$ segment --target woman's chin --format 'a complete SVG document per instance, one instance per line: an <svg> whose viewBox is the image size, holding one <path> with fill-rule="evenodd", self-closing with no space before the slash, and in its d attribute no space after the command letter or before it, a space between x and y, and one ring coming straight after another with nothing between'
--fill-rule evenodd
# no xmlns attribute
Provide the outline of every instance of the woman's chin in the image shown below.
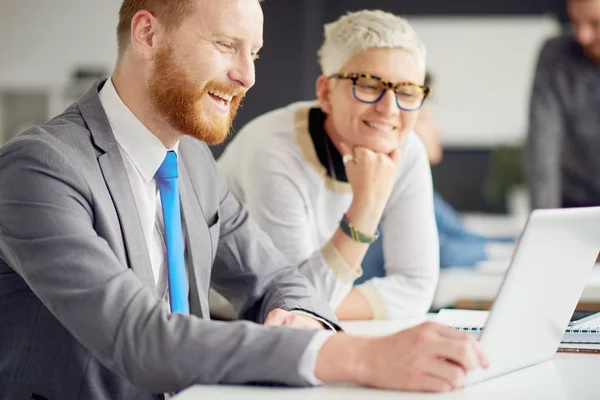
<svg viewBox="0 0 600 400"><path fill-rule="evenodd" d="M399 142L391 140L384 140L378 139L380 140L374 140L366 142L363 146L374 152L378 153L389 154L394 150L399 147Z"/></svg>

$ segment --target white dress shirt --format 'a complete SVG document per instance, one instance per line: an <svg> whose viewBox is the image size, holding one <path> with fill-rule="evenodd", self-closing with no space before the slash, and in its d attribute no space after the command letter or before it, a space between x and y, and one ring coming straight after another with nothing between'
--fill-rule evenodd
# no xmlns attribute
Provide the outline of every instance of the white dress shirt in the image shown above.
<svg viewBox="0 0 600 400"><path fill-rule="evenodd" d="M137 208L150 258L152 268L158 292L168 301L168 289L166 249L163 235L164 229L161 205L157 182L155 175L169 150L174 150L177 154L178 142L171 149L167 149L161 141L139 120L123 102L116 91L111 79L108 79L99 94L101 103L105 111L122 156ZM334 331L319 331L313 338L299 361L299 373L313 385L323 384L315 377L314 372L318 351ZM186 265L190 265L190 259L185 248L186 237L185 226L183 228L185 259Z"/></svg>

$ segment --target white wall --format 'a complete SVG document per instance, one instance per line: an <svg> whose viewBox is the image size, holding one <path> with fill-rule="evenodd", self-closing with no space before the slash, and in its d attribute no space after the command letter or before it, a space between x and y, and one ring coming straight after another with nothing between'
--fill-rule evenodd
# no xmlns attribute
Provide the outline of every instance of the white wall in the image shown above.
<svg viewBox="0 0 600 400"><path fill-rule="evenodd" d="M525 137L531 83L540 47L545 39L556 34L560 28L559 22L549 16L533 16L529 17L470 17L408 18L428 49L427 65L434 75L432 103L432 111L444 131L444 142L446 146L464 146L473 147L521 143Z"/></svg>
<svg viewBox="0 0 600 400"><path fill-rule="evenodd" d="M81 64L103 66L110 71L116 58L116 28L121 0L0 0L0 87L33 86L54 86L59 87L66 83L74 66Z"/></svg>

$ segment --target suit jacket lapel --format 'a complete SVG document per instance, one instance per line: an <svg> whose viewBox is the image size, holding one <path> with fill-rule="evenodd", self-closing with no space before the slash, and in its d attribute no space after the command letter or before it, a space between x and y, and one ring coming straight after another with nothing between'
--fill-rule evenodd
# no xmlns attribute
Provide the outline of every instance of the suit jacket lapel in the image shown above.
<svg viewBox="0 0 600 400"><path fill-rule="evenodd" d="M101 81L98 85L94 85L88 92L84 94L78 102L79 108L97 147L105 152L98 157L100 167L116 209L124 239L129 265L144 285L148 287L157 295L156 287L146 243L137 208L118 146L99 98L98 92L105 81Z"/></svg>
<svg viewBox="0 0 600 400"><path fill-rule="evenodd" d="M187 233L187 239L186 248L189 253L189 259L192 264L187 266L189 280L190 294L190 310L193 314L202 316L206 319L210 318L208 299L208 292L209 282L204 282L202 276L210 276L210 273L204 273L194 268L212 267L212 249L210 236L206 224L201 224L204 220L204 215L198 199L195 192L184 162L179 162L179 187L183 220L183 224Z"/></svg>
<svg viewBox="0 0 600 400"><path fill-rule="evenodd" d="M157 295L157 291L147 247L141 223L131 188L128 180L119 149L116 145L114 148L99 157L99 161L101 169L110 192L120 221L129 260L129 265L144 285L152 289L155 295Z"/></svg>

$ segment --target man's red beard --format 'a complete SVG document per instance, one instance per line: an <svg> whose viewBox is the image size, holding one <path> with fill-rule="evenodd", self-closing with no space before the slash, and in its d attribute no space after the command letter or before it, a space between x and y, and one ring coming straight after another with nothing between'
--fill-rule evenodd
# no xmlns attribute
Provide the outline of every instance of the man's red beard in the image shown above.
<svg viewBox="0 0 600 400"><path fill-rule="evenodd" d="M155 108L168 122L171 126L181 133L189 135L209 144L221 144L227 137L246 91L233 84L211 80L202 88L198 87L182 67L175 62L172 48L166 46L157 53L153 72L149 81L149 92L151 103ZM235 95L230 102L228 115L222 115L202 104L201 100L206 96L210 96L209 91L215 91Z"/></svg>

